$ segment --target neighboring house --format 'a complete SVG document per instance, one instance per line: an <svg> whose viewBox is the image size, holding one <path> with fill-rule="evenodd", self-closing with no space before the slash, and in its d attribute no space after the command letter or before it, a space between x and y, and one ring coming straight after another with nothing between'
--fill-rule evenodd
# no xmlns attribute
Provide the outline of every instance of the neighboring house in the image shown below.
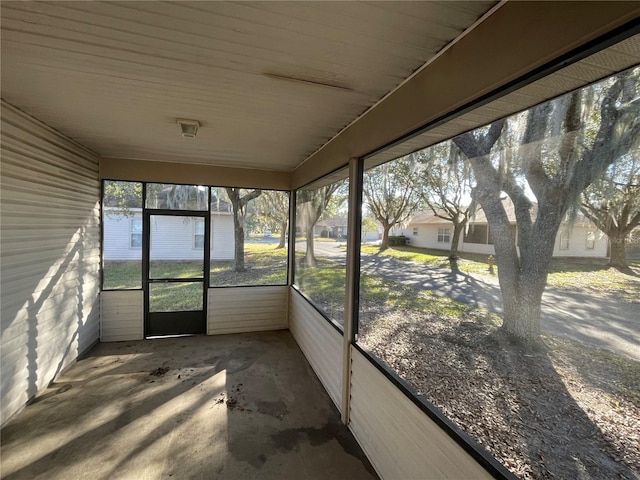
<svg viewBox="0 0 640 480"><path fill-rule="evenodd" d="M577 217L573 222L564 222L557 233L553 253L554 257L586 257L607 258L608 240L607 236L592 223L579 213ZM411 246L446 250L450 250L453 231L453 226L451 222L435 216L430 210L416 213L402 232L408 239ZM458 251L472 253L495 254L491 230L483 211L479 208L461 236ZM516 230L515 214L511 202L505 207L513 229Z"/></svg>
<svg viewBox="0 0 640 480"><path fill-rule="evenodd" d="M204 218L192 218L185 221L184 217L161 216L152 218L150 227L151 233L150 257L156 260L187 260L200 258L200 249L204 242ZM142 214L140 208L131 208L126 212L116 208L104 208L104 233L103 250L105 260L140 260L142 253ZM212 203L211 220L211 260L234 260L234 228L232 211L224 201L218 204Z"/></svg>
<svg viewBox="0 0 640 480"><path fill-rule="evenodd" d="M347 235L347 231L348 219L345 217L331 217L333 218L319 220L314 227L314 236L328 238L346 239ZM379 240L382 232L382 227L376 221L377 230L362 232L362 241L369 242Z"/></svg>
<svg viewBox="0 0 640 480"><path fill-rule="evenodd" d="M327 219L322 219L317 222L314 227L314 236L317 236L327 238L346 238L348 221L346 217L334 217Z"/></svg>

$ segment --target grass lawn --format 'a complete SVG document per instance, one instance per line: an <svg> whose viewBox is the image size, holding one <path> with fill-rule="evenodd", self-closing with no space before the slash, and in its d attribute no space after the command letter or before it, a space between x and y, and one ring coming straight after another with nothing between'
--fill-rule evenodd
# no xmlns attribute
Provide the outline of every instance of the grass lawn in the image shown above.
<svg viewBox="0 0 640 480"><path fill-rule="evenodd" d="M287 249L279 249L273 244L258 244L246 243L245 248L245 272L233 272L233 261L211 261L210 286L269 285L286 284L287 272ZM201 289L197 283L177 283L175 284L157 284L153 286L150 297L152 311L164 311L171 308L182 308L192 310L201 308ZM142 289L142 269L140 261L107 261L104 270L104 289ZM151 265L151 278L192 278L201 275L201 264L197 262L181 261L154 261Z"/></svg>
<svg viewBox="0 0 640 480"><path fill-rule="evenodd" d="M551 286L575 290L588 289L594 291L624 294L636 299L640 298L640 261L629 262L629 271L622 272L617 269L607 266L605 260L599 259L588 260L582 259L565 259L557 258L552 260L551 269L547 283Z"/></svg>
<svg viewBox="0 0 640 480"><path fill-rule="evenodd" d="M237 272L233 270L234 261L212 261L210 267L210 286L273 285L285 285L287 280L287 248L277 249L275 244L245 243L245 272Z"/></svg>
<svg viewBox="0 0 640 480"><path fill-rule="evenodd" d="M364 322L370 312L382 309L392 311L414 310L437 315L446 318L464 316L495 325L501 324L499 317L482 309L435 294L428 290L418 290L411 286L362 272L360 280L360 317ZM310 298L328 317L342 325L344 316L346 273L344 265L318 257L316 267L298 267L296 274L296 283L304 294Z"/></svg>

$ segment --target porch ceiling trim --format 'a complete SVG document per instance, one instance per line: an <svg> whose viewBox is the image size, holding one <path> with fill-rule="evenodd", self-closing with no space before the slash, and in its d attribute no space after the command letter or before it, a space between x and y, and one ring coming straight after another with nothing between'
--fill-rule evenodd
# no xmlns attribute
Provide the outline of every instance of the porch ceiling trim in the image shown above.
<svg viewBox="0 0 640 480"><path fill-rule="evenodd" d="M118 158L100 158L100 179L128 181L145 181L149 182L225 186L248 188L259 188L279 190L289 190L291 173L277 171L193 164L178 163Z"/></svg>
<svg viewBox="0 0 640 480"><path fill-rule="evenodd" d="M298 188L348 163L349 158L364 156L425 125L446 117L462 107L470 104L564 55L640 17L640 4L636 2L508 2L433 62L342 131L294 170L292 178L292 188Z"/></svg>

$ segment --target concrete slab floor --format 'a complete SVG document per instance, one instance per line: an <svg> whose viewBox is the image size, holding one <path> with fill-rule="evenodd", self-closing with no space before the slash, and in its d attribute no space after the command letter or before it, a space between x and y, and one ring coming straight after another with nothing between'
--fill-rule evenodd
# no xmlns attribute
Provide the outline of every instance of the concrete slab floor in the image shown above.
<svg viewBox="0 0 640 480"><path fill-rule="evenodd" d="M206 337L202 336L100 344L63 374L30 405L8 423L1 433L1 473L5 479L218 479L371 479L377 477L350 432L340 421L338 412L288 331Z"/></svg>

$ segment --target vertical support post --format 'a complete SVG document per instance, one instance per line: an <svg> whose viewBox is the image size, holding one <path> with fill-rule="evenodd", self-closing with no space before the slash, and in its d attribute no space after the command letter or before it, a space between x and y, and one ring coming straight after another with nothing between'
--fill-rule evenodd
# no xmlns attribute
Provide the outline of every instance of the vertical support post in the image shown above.
<svg viewBox="0 0 640 480"><path fill-rule="evenodd" d="M287 275L287 285L289 288L287 298L287 324L289 327L290 309L290 301L291 287L294 281L295 252L296 230L296 191L289 191L289 217L287 251L288 264Z"/></svg>
<svg viewBox="0 0 640 480"><path fill-rule="evenodd" d="M362 160L352 157L349 162L349 202L347 240L345 308L343 343L342 409L341 420L346 426L350 420L351 360L351 350L356 338L357 329L359 298L360 264L360 248L362 205Z"/></svg>

